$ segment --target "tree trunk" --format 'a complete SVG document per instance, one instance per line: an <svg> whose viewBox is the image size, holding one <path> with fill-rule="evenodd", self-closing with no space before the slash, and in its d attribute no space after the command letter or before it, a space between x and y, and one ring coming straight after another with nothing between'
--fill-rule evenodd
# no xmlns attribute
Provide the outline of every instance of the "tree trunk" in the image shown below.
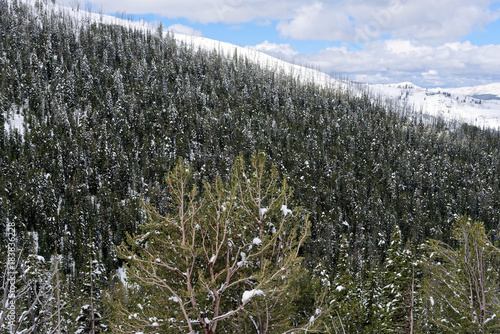
<svg viewBox="0 0 500 334"><path fill-rule="evenodd" d="M91 327L91 334L95 334L95 323L94 314L93 295L93 269L92 264L93 266L92 260L93 262L92 254L92 250L93 248L92 237L90 233L90 246L91 244L90 251L90 307Z"/></svg>
<svg viewBox="0 0 500 334"><path fill-rule="evenodd" d="M414 320L414 275L414 268L412 268L412 276L411 285L410 304L410 319L409 334L413 334Z"/></svg>

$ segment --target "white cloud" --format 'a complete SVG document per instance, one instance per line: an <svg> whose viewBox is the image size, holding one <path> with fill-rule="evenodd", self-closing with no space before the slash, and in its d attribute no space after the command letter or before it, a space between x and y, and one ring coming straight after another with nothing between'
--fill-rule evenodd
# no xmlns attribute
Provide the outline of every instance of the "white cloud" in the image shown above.
<svg viewBox="0 0 500 334"><path fill-rule="evenodd" d="M490 22L499 18L499 12L494 12L489 9L490 0L427 0L411 1L395 0L383 1L345 0L343 1L316 1L296 9L293 17L278 24L277 28L283 36L298 39L340 40L347 42L368 42L389 34L397 38L412 39L434 43L441 43L447 41L455 41L471 32L474 27L481 27Z"/></svg>
<svg viewBox="0 0 500 334"><path fill-rule="evenodd" d="M403 40L378 40L367 44L361 49L350 49L346 47L332 47L312 55L296 55L297 60L319 67L326 72L332 72L347 75L350 79L362 81L382 83L412 81L418 85L428 87L437 85L454 86L484 84L500 80L500 58L496 55L500 54L500 45L475 46L468 42L447 43L436 46L431 46L413 41Z"/></svg>
<svg viewBox="0 0 500 334"><path fill-rule="evenodd" d="M105 13L125 12L129 14L150 14L152 13L174 19L179 18L186 18L193 21L204 23L224 22L225 23L240 23L258 20L264 21L268 19L285 19L290 18L294 8L304 2L300 0L279 0L275 1L259 0L185 0L181 1L175 0L144 0L140 1L132 0L95 0L91 2L94 10L98 10L102 9ZM79 0L57 0L61 4L69 5ZM85 1L80 0L81 4Z"/></svg>
<svg viewBox="0 0 500 334"><path fill-rule="evenodd" d="M173 19L182 17L197 22L206 23L221 22L235 24L249 22L269 22L269 20L278 20L277 28L283 36L294 39L335 40L349 43L358 42L365 43L389 34L394 38L416 40L435 44L458 40L476 28L484 27L487 23L500 18L500 10L490 10L490 4L499 0L421 0L417 1L399 0L273 0L149 0L138 1L132 0L94 0L92 3L96 11L102 8L105 13L125 12L131 14L142 14L153 13ZM73 3L79 0L58 0L64 3Z"/></svg>
<svg viewBox="0 0 500 334"><path fill-rule="evenodd" d="M355 27L349 17L348 13L344 12L331 10L332 6L324 4L325 3L317 1L311 4L307 4L302 6L296 10L292 19L288 21L283 21L278 24L277 28L284 37L290 37L294 39L305 40L309 39L322 40L353 40L355 35Z"/></svg>
<svg viewBox="0 0 500 334"><path fill-rule="evenodd" d="M281 59L290 60L299 53L293 49L289 44L281 44L271 43L267 40L262 43L255 46L249 46L248 48L263 52L270 55Z"/></svg>
<svg viewBox="0 0 500 334"><path fill-rule="evenodd" d="M430 78L435 79L439 78L439 74L438 71L434 70L430 70L421 74L425 78Z"/></svg>
<svg viewBox="0 0 500 334"><path fill-rule="evenodd" d="M174 24L165 29L165 30L170 32L177 33L185 35L193 36L197 36L201 37L203 33L199 30L195 30L194 28L180 24Z"/></svg>
<svg viewBox="0 0 500 334"><path fill-rule="evenodd" d="M500 45L476 46L468 42L459 42L473 30L479 30L487 24L500 18L500 9L490 5L500 0L370 0L186 0L144 0L139 2L132 0L96 0L92 2L94 11L101 10L106 13L125 12L131 14L143 14L152 13L173 19L182 17L192 21L204 23L217 22L229 23L236 27L245 22L251 22L256 25L275 25L282 37L299 40L331 40L344 42L344 46L329 48L315 54L299 54L288 44L277 44L266 41L253 48L280 58L318 67L325 71L346 74L352 79L380 82L412 81L421 86L432 86L439 82L443 85L453 86L482 84L500 80ZM201 31L179 24L169 26L168 30L190 35L201 36ZM69 5L78 0L58 0Z"/></svg>
<svg viewBox="0 0 500 334"><path fill-rule="evenodd" d="M434 87L446 85L446 84L442 79L438 71L434 70L429 70L421 74L428 86L432 86Z"/></svg>

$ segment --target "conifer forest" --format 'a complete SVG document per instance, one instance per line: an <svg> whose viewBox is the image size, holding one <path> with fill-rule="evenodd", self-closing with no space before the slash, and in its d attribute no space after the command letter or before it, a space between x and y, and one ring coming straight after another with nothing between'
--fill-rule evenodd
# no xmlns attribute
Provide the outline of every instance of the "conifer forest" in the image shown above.
<svg viewBox="0 0 500 334"><path fill-rule="evenodd" d="M158 29L140 29L78 18L58 10L45 1L0 0L0 334L94 333L500 333L500 131L425 116L413 110L382 103L368 94L308 83L239 55L195 48ZM15 253L10 249L11 227L15 232Z"/></svg>

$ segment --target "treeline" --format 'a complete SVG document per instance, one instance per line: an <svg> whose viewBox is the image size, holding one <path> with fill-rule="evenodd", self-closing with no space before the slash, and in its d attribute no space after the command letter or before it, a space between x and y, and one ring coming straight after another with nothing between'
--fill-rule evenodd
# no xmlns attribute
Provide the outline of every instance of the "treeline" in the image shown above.
<svg viewBox="0 0 500 334"><path fill-rule="evenodd" d="M414 247L430 237L450 242L456 214L465 214L483 222L493 238L497 238L500 213L499 166L500 135L497 131L427 119L415 112L396 110L380 105L368 97L355 97L349 93L303 83L239 56L195 49L177 42L169 35L92 22L81 22L41 1L29 6L17 1L0 0L0 224L3 232L9 221L17 226L19 257L37 262L43 257L47 267L51 258L59 259L58 271L66 285L68 328L85 328L91 276L99 281L97 292L114 286L111 278L122 264L114 249L130 233L137 233L146 216L140 201L149 202L165 215L168 195L163 178L181 156L192 164L194 180L201 186L202 181L212 182L219 177L227 181L235 158L241 153L249 162L250 155L260 149L267 153L269 165L276 165L280 173L286 174L294 191L292 202L309 210L312 224L311 237L304 247L305 266L312 271L319 262L331 279L337 274L343 248L350 254L349 271L354 273L357 286L363 293L371 290L359 287L371 275L371 268L380 268L388 254L390 236L396 225L401 229L403 246L408 242ZM9 125L15 117L24 119L22 132ZM2 255L8 242L3 233L0 237ZM100 268L97 274L89 268L90 263Z"/></svg>

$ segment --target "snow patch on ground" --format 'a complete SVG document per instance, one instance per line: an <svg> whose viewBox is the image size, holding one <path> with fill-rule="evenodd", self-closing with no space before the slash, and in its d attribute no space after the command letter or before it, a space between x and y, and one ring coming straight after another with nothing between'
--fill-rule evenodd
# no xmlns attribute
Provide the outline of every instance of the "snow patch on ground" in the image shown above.
<svg viewBox="0 0 500 334"><path fill-rule="evenodd" d="M4 127L7 133L8 132L12 132L16 131L22 136L24 136L24 117L21 113L17 113L14 111L10 112L12 113L7 113L5 120Z"/></svg>

